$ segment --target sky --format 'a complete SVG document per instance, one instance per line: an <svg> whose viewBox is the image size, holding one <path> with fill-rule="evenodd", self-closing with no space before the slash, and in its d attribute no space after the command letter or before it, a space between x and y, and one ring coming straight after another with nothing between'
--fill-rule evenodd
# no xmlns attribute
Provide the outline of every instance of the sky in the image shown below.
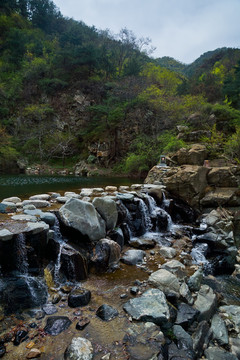
<svg viewBox="0 0 240 360"><path fill-rule="evenodd" d="M56 5L64 16L83 22L89 26L94 26L100 30L110 29L113 34L118 34L123 27L134 32L137 38L148 37L152 40L152 44L156 49L151 56L155 58L159 57L168 56L187 64L192 62L205 52L222 47L227 47L240 48L240 0L52 0Z"/></svg>

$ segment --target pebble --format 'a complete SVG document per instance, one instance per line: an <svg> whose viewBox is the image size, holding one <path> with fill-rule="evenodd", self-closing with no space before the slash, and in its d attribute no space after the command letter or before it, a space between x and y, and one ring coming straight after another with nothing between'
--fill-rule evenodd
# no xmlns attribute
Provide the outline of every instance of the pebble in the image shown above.
<svg viewBox="0 0 240 360"><path fill-rule="evenodd" d="M27 359L33 359L41 356L41 351L38 349L34 348L33 347L29 353L28 352Z"/></svg>

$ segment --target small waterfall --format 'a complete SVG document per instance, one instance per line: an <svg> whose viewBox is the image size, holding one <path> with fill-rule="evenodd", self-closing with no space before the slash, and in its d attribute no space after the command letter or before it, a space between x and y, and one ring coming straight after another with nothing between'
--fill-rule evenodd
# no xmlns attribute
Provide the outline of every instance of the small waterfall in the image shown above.
<svg viewBox="0 0 240 360"><path fill-rule="evenodd" d="M162 200L162 208L164 209L168 209L170 204L170 200L166 198L166 196L164 192L162 194L163 199Z"/></svg>
<svg viewBox="0 0 240 360"><path fill-rule="evenodd" d="M25 234L21 233L17 235L14 246L16 248L14 249L16 256L16 269L19 273L27 275L29 267L27 254L26 239Z"/></svg>
<svg viewBox="0 0 240 360"><path fill-rule="evenodd" d="M56 260L54 270L54 279L57 283L59 280L59 273L61 266L61 257L63 248L66 243L66 240L61 233L59 221L56 216L56 218L55 223L53 227L54 233L54 238L55 242L59 245L57 258Z"/></svg>
<svg viewBox="0 0 240 360"><path fill-rule="evenodd" d="M152 224L150 216L150 212L149 209L145 203L142 199L139 199L139 208L141 212L142 219L143 225L144 223L145 232L150 232L152 228Z"/></svg>

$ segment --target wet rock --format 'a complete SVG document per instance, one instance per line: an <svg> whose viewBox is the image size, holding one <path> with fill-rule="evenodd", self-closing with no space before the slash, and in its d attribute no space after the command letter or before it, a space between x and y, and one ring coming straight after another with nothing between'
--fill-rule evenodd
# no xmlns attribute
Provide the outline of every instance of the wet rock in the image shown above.
<svg viewBox="0 0 240 360"><path fill-rule="evenodd" d="M66 204L61 207L59 211L59 215L61 220L66 226L74 229L78 231L83 235L87 235L91 241L97 241L105 237L106 233L105 228L105 223L92 204L78 199L72 198L68 200Z"/></svg>
<svg viewBox="0 0 240 360"><path fill-rule="evenodd" d="M93 349L92 345L90 341L84 338L78 337L74 337L76 338L73 338L70 344L67 348L64 354L64 359L67 360L91 360L93 357Z"/></svg>
<svg viewBox="0 0 240 360"><path fill-rule="evenodd" d="M193 307L199 311L199 318L198 316L199 321L203 320L207 320L212 317L215 312L216 312L217 304L217 297L216 295L211 288L207 285L202 285L200 289L196 300Z"/></svg>
<svg viewBox="0 0 240 360"><path fill-rule="evenodd" d="M22 342L26 340L28 337L28 332L25 330L20 330L16 333L13 343L16 347L17 346Z"/></svg>
<svg viewBox="0 0 240 360"><path fill-rule="evenodd" d="M187 329L197 318L199 314L199 311L193 308L187 304L183 303L181 303L178 307L177 317L175 323L182 326L185 329Z"/></svg>
<svg viewBox="0 0 240 360"><path fill-rule="evenodd" d="M217 347L209 347L209 348L205 350L204 355L205 355L207 360L217 360L215 359L222 360L236 360L238 359L235 355L228 352L224 350Z"/></svg>
<svg viewBox="0 0 240 360"><path fill-rule="evenodd" d="M17 208L16 204L15 204L11 202L5 202L3 203L4 202L0 203L0 213L11 213L16 212Z"/></svg>
<svg viewBox="0 0 240 360"><path fill-rule="evenodd" d="M118 311L112 307L106 304L103 304L97 309L96 314L98 317L105 321L109 321L113 319L118 316Z"/></svg>
<svg viewBox="0 0 240 360"><path fill-rule="evenodd" d="M188 351L184 349L179 349L177 345L173 342L171 342L168 346L168 359L175 360L194 360L195 358L190 351ZM165 357L162 358L165 359Z"/></svg>
<svg viewBox="0 0 240 360"><path fill-rule="evenodd" d="M46 314L43 310L40 310L36 312L35 316L36 320L39 320L44 318Z"/></svg>
<svg viewBox="0 0 240 360"><path fill-rule="evenodd" d="M147 323L133 324L126 330L126 334L123 339L124 344L127 352L130 359L135 360L146 360L157 359L161 351L162 346L165 342L163 333L160 330L158 326L150 322L145 322Z"/></svg>
<svg viewBox="0 0 240 360"><path fill-rule="evenodd" d="M0 231L0 240L3 241L7 241L12 239L14 235L14 234L7 229L3 229L1 230Z"/></svg>
<svg viewBox="0 0 240 360"><path fill-rule="evenodd" d="M213 334L213 339L215 339L218 343L220 345L227 345L229 342L228 333L225 322L224 321L219 315L215 314L212 319L211 322L211 330Z"/></svg>
<svg viewBox="0 0 240 360"><path fill-rule="evenodd" d="M163 194L164 186L160 185L150 184L145 184L144 186L144 190L157 201L158 204L161 204L163 198Z"/></svg>
<svg viewBox="0 0 240 360"><path fill-rule="evenodd" d="M32 348L28 354L27 355L27 359L32 359L37 358L41 356L41 352L40 350L36 348Z"/></svg>
<svg viewBox="0 0 240 360"><path fill-rule="evenodd" d="M81 306L85 306L90 302L91 298L91 293L89 290L82 288L77 288L72 290L68 297L68 305L73 308Z"/></svg>
<svg viewBox="0 0 240 360"><path fill-rule="evenodd" d="M57 312L57 310L56 306L55 306L52 304L47 304L42 307L43 311L47 314L45 315L51 315Z"/></svg>
<svg viewBox="0 0 240 360"><path fill-rule="evenodd" d="M117 199L122 201L125 202L129 202L133 201L134 197L134 194L126 193L118 193L116 196Z"/></svg>
<svg viewBox="0 0 240 360"><path fill-rule="evenodd" d="M152 285L163 291L165 294L167 296L173 293L177 296L179 296L180 284L176 276L170 272L164 269L160 269L150 275L148 282Z"/></svg>
<svg viewBox="0 0 240 360"><path fill-rule="evenodd" d="M143 236L142 237L134 238L130 239L128 243L129 243L129 245L135 248L140 249L150 249L155 247L156 243L154 240Z"/></svg>
<svg viewBox="0 0 240 360"><path fill-rule="evenodd" d="M121 249L123 248L124 244L124 237L123 232L121 228L117 228L113 230L108 232L108 237L113 240L120 245Z"/></svg>
<svg viewBox="0 0 240 360"><path fill-rule="evenodd" d="M53 294L51 297L51 300L52 304L57 304L61 299L61 295L59 293L55 293L57 294Z"/></svg>
<svg viewBox="0 0 240 360"><path fill-rule="evenodd" d="M78 281L86 279L88 274L88 268L87 261L84 255L79 251L78 251L68 244L64 244L64 245L61 251L61 258L60 260L61 264L60 271L65 275L68 280L73 281Z"/></svg>
<svg viewBox="0 0 240 360"><path fill-rule="evenodd" d="M191 291L199 291L199 289L200 289L203 277L203 272L201 268L199 268L188 280L188 286Z"/></svg>
<svg viewBox="0 0 240 360"><path fill-rule="evenodd" d="M47 319L47 323L44 329L45 332L51 335L55 336L66 330L71 324L72 323L68 317L64 316L52 316Z"/></svg>
<svg viewBox="0 0 240 360"><path fill-rule="evenodd" d="M77 322L76 327L76 329L79 330L83 330L90 322L91 321L87 318L82 318Z"/></svg>
<svg viewBox="0 0 240 360"><path fill-rule="evenodd" d="M208 346L209 342L211 338L211 332L208 324L207 321L203 321L199 323L199 324L196 331L193 336L193 348L198 358L200 358L204 351Z"/></svg>
<svg viewBox="0 0 240 360"><path fill-rule="evenodd" d="M37 278L31 277L22 277L20 278L13 278L5 279L4 284L2 298L3 302L5 305L5 309L9 312L14 312L20 310L42 305L46 302L48 294L47 293L47 289L46 284Z"/></svg>
<svg viewBox="0 0 240 360"><path fill-rule="evenodd" d="M128 302L124 304L123 308L133 319L146 322L150 321L158 325L166 323L170 318L170 314L166 299L166 298L163 292L157 289L149 289L140 296L140 297L129 300Z"/></svg>
<svg viewBox="0 0 240 360"><path fill-rule="evenodd" d="M185 351L187 360L188 359L194 359L195 357L193 349L193 341L191 336L179 325L174 325L173 328L173 333L175 336L177 340L177 345L178 349L183 350Z"/></svg>
<svg viewBox="0 0 240 360"><path fill-rule="evenodd" d="M105 196L107 197L95 198L94 199L92 203L101 216L105 221L107 230L113 230L115 227L117 222L118 216L116 202L109 197Z"/></svg>
<svg viewBox="0 0 240 360"><path fill-rule="evenodd" d="M229 342L231 349L231 353L233 353L239 360L240 358L240 338L235 338L231 337L229 338Z"/></svg>
<svg viewBox="0 0 240 360"><path fill-rule="evenodd" d="M0 345L0 358L3 357L6 352L6 349L4 345Z"/></svg>
<svg viewBox="0 0 240 360"><path fill-rule="evenodd" d="M132 249L128 250L123 254L123 255L121 259L122 262L129 265L133 265L142 264L143 261L146 254L143 250L139 250Z"/></svg>
<svg viewBox="0 0 240 360"><path fill-rule="evenodd" d="M115 270L118 265L120 258L121 252L121 248L119 244L112 240L108 239L101 239L96 245L94 249L91 257L91 261L93 265L96 269L97 271L104 272L108 270Z"/></svg>

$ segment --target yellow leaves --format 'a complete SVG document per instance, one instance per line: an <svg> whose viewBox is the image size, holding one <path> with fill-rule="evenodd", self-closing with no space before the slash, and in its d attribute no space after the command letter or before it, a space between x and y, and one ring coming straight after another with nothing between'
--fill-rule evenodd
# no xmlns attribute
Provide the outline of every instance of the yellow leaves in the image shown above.
<svg viewBox="0 0 240 360"><path fill-rule="evenodd" d="M219 84L223 84L225 79L226 73L227 72L226 67L222 64L219 63L221 62L216 62L214 65L213 69L211 73L216 76L217 79Z"/></svg>

